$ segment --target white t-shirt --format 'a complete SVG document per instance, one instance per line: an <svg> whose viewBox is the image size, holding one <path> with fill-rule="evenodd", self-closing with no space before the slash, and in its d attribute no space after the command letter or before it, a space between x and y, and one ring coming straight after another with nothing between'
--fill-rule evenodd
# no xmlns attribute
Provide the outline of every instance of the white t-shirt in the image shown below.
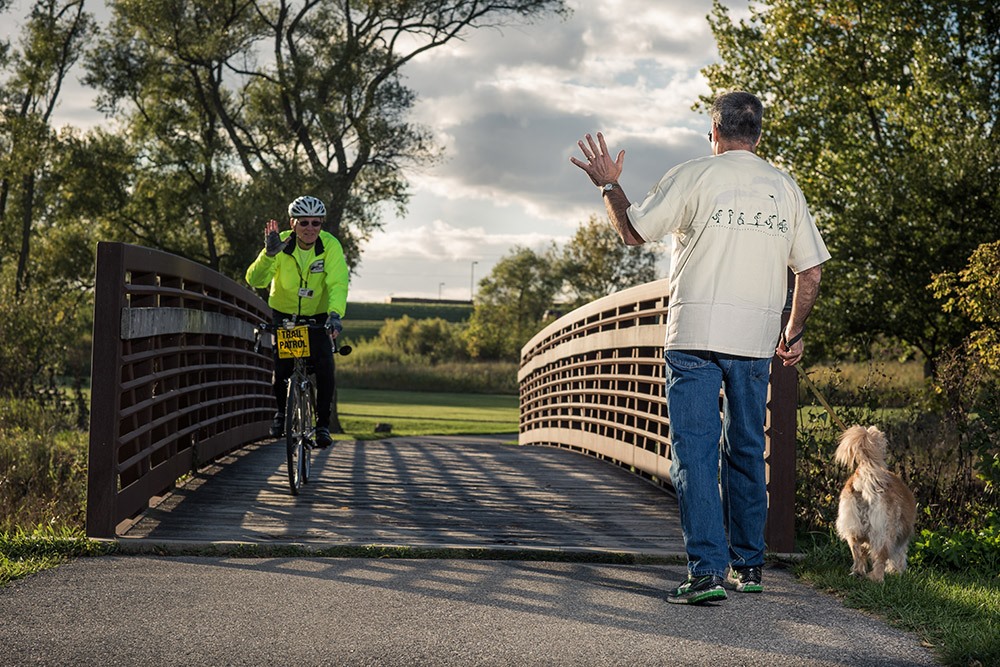
<svg viewBox="0 0 1000 667"><path fill-rule="evenodd" d="M787 266L797 273L825 262L830 256L809 212L803 194L793 179L749 151L739 150L692 160L670 169L640 204L631 204L627 213L633 227L645 241L656 241L672 234L673 240L669 282L669 297L666 348L710 351L760 358L772 357L780 334L780 316L786 300Z"/></svg>

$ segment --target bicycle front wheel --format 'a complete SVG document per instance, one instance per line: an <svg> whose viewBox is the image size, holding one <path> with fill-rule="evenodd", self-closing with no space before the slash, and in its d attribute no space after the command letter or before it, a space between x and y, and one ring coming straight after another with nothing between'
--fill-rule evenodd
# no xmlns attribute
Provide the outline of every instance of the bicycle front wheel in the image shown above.
<svg viewBox="0 0 1000 667"><path fill-rule="evenodd" d="M303 483L308 483L311 472L311 466L312 450L315 443L314 411L315 399L315 387L311 379L303 384L303 388L299 395L303 427L301 440L302 446L302 473Z"/></svg>
<svg viewBox="0 0 1000 667"><path fill-rule="evenodd" d="M286 407L286 441L288 481L292 495L298 495L302 485L305 481L304 460L308 454L304 447L306 423L302 410L302 398L303 392L298 379L294 375L289 383Z"/></svg>

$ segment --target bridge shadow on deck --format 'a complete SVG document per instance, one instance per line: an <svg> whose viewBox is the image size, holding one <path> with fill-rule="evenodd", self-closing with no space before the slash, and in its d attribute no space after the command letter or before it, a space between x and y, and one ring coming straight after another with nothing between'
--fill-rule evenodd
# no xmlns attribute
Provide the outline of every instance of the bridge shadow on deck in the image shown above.
<svg viewBox="0 0 1000 667"><path fill-rule="evenodd" d="M507 444L517 435L503 436L440 436L369 441L338 441L329 449L314 453L312 477L297 498L289 493L283 442L268 441L254 444L199 472L143 517L124 535L124 539L146 538L150 541L288 543L316 546L375 545L592 550L683 556L683 543L675 500L663 491L613 464L568 450Z"/></svg>

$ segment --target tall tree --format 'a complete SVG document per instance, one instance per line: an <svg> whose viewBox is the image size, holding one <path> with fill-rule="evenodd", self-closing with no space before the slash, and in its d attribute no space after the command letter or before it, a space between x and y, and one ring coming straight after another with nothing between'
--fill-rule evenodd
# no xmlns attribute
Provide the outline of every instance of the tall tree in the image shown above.
<svg viewBox="0 0 1000 667"><path fill-rule="evenodd" d="M996 136L1000 110L1000 4L986 0L771 0L752 4L750 18L735 22L717 0L710 19L721 61L703 71L714 93L739 88L760 94L767 108L761 154L788 168L796 177L813 208L833 257L824 271L823 294L816 308L813 332L824 331L829 352L862 352L879 337L902 342L921 352L931 373L934 357L963 338L968 325L944 314L928 288L934 274L959 270L975 247L996 238L1000 206L1000 147Z"/></svg>
<svg viewBox="0 0 1000 667"><path fill-rule="evenodd" d="M18 49L11 54L8 66L11 73L1 89L3 114L0 137L6 151L0 166L0 221L3 238L17 239L17 247L0 249L4 256L12 252L18 259L13 293L19 297L28 286L32 235L36 223L45 217L38 213L45 206L41 199L53 157L58 151L58 139L50 125L67 73L80 57L93 25L90 15L84 12L84 0L39 0L32 6ZM13 210L17 212L17 221L7 214Z"/></svg>
<svg viewBox="0 0 1000 667"><path fill-rule="evenodd" d="M226 137L229 154L217 153L221 165L240 167L243 188L229 198L257 205L257 218L281 217L284 201L308 191L328 203L328 229L342 240L352 266L359 260L358 246L381 224L380 215L386 204L402 209L407 201L407 186L401 169L412 163L424 164L438 153L427 131L407 121L415 94L401 83L401 69L414 58L464 35L470 29L566 12L563 0L397 0L373 2L369 0L239 0L193 3L176 0L112 0L115 21L108 37L95 52L90 66L108 109L123 102L148 113L164 104L197 119L182 134L203 151L218 133ZM248 262L259 244L260 220L246 219L244 226L218 224L232 238L252 240L251 246L231 250ZM177 166L204 181L205 155L199 163L179 162ZM184 125L180 117L158 123L157 136L170 136L173 150L175 136L163 132ZM164 73L179 82L179 88L165 90ZM204 214L219 216L219 209Z"/></svg>
<svg viewBox="0 0 1000 667"><path fill-rule="evenodd" d="M649 246L626 246L608 221L593 216L581 225L573 237L563 249L559 262L559 267L573 306L579 306L625 288L656 280L657 253Z"/></svg>
<svg viewBox="0 0 1000 667"><path fill-rule="evenodd" d="M248 20L247 4L226 2L192 3L166 0L112 2L114 16L102 38L89 55L87 83L101 91L97 106L106 113L124 119L123 130L137 157L133 196L126 206L112 213L119 239L154 246L233 274L241 274L246 267L241 257L231 262L232 239L244 238L237 229L245 188L233 166L238 164L221 122L211 87L213 77L220 78L226 62L253 48L255 22Z"/></svg>
<svg viewBox="0 0 1000 667"><path fill-rule="evenodd" d="M558 259L555 246L542 253L523 247L516 247L496 263L489 276L480 281L473 313L465 335L471 357L485 359L518 359L521 347L537 332L544 322L562 285L562 277L557 268Z"/></svg>

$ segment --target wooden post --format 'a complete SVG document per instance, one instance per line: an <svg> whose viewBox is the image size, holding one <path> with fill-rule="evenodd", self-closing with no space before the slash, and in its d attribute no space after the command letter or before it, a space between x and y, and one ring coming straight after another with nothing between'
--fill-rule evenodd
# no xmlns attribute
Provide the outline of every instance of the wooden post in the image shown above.
<svg viewBox="0 0 1000 667"><path fill-rule="evenodd" d="M791 554L795 549L795 486L798 377L795 368L784 366L781 359L775 355L771 364L768 441L766 456L768 464L768 488L769 506L765 535L768 551ZM794 283L794 275L788 271L788 294L781 322L783 329L790 315Z"/></svg>
<svg viewBox="0 0 1000 667"><path fill-rule="evenodd" d="M120 243L98 243L96 270L92 358L91 418L89 452L86 532L89 537L114 538L116 525L117 470L118 406L119 397L118 386L121 363L121 317L125 287L124 248Z"/></svg>

